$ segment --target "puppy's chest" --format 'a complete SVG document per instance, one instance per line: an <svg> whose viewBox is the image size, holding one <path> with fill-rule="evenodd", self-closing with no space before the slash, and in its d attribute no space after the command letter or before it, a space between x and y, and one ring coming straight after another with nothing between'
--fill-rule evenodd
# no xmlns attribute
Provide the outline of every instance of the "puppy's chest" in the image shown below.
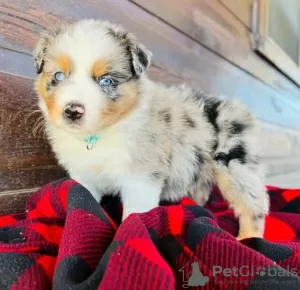
<svg viewBox="0 0 300 290"><path fill-rule="evenodd" d="M129 172L131 161L131 157L128 148L120 143L116 144L107 144L103 141L103 145L100 140L99 143L94 145L89 151L86 147L86 144L82 143L72 147L66 148L60 148L57 152L58 157L61 163L71 172L85 172L91 176L96 177L100 175L116 175Z"/></svg>

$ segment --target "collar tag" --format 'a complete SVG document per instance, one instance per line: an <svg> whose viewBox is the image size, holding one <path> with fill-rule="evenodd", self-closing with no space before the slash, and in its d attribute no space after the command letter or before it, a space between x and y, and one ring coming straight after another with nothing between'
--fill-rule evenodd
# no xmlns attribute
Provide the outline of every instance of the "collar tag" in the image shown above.
<svg viewBox="0 0 300 290"><path fill-rule="evenodd" d="M86 141L86 146L88 150L91 150L96 142L98 141L100 137L98 135L95 135L91 136L84 138L85 143Z"/></svg>

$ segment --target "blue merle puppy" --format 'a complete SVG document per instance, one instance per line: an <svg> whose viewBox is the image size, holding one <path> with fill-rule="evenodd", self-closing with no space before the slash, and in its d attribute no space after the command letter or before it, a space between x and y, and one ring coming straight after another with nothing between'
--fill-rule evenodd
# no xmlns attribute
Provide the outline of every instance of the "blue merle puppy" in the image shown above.
<svg viewBox="0 0 300 290"><path fill-rule="evenodd" d="M43 32L34 52L35 64L37 72L36 89L39 96L39 104L45 118L47 135L60 164L69 172L70 176L85 186L98 202L106 191L120 192L123 205L123 220L133 213L145 212L157 206L161 199L175 201L186 195L192 196L198 204L203 205L208 199L212 185L217 185L239 219L239 239L250 237L262 237L264 229L264 218L268 211L269 202L264 185L264 171L260 161L260 150L258 144L258 125L256 120L244 106L237 101L220 99L184 86L167 86L151 81L147 76L146 72L150 64L151 54L133 35L120 26L97 20L87 19Z"/></svg>

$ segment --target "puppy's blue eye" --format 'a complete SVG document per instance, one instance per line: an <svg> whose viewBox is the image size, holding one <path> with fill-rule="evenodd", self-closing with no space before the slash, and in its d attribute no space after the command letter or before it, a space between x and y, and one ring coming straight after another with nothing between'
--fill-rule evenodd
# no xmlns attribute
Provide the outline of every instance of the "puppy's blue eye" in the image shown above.
<svg viewBox="0 0 300 290"><path fill-rule="evenodd" d="M55 79L58 81L63 81L65 78L65 76L63 72L59 72L55 73Z"/></svg>
<svg viewBox="0 0 300 290"><path fill-rule="evenodd" d="M104 87L111 86L113 84L113 80L112 79L107 77L103 77L99 82L100 86Z"/></svg>

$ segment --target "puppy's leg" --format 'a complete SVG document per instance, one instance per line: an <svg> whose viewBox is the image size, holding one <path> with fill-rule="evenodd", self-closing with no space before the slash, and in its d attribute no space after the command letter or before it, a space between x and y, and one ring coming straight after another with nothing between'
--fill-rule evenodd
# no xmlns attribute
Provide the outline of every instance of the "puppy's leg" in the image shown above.
<svg viewBox="0 0 300 290"><path fill-rule="evenodd" d="M193 199L198 205L203 206L206 204L209 198L211 192L212 186L211 184L203 182L201 182L197 184L197 185L190 193Z"/></svg>
<svg viewBox="0 0 300 290"><path fill-rule="evenodd" d="M133 176L129 176L123 180L121 186L121 196L123 204L123 213L122 222L132 213L141 213L146 212L158 206L162 189L162 182L155 180L150 176L144 175L137 175Z"/></svg>
<svg viewBox="0 0 300 290"><path fill-rule="evenodd" d="M268 212L269 206L269 199L264 186L260 172L261 168L257 165L252 165L242 162L238 159L238 154L233 154L231 159L227 156L218 154L216 157L214 172L215 181L224 196L228 201L239 221L239 233L237 238L239 240L250 237L263 237L265 216Z"/></svg>
<svg viewBox="0 0 300 290"><path fill-rule="evenodd" d="M87 180L89 179L83 176L85 175L81 175L77 173L70 173L70 177L79 183L87 189L92 195L96 200L98 202L100 202L102 195L100 191L97 187L96 184L91 181Z"/></svg>

